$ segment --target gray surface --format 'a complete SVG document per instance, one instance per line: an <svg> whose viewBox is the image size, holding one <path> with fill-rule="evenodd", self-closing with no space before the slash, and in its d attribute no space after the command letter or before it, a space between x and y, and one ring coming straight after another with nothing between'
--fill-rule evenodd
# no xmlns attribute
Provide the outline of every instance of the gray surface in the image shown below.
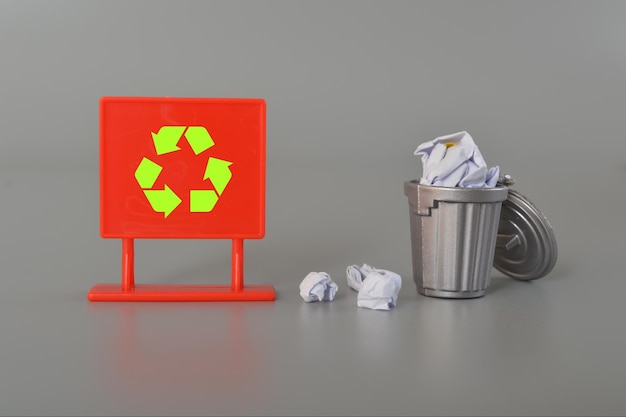
<svg viewBox="0 0 626 417"><path fill-rule="evenodd" d="M2 194L0 310L0 413L12 415L337 414L609 415L626 413L626 315L624 266L626 147L623 128L626 105L626 2L375 2L28 2L0 1L0 127L0 190ZM274 304L88 304L85 293L94 283L120 280L119 241L98 238L98 98L103 95L264 97L268 104L267 238L246 244L246 282L275 284L279 298ZM402 183L421 174L421 164L411 153L421 141L465 129L473 135L488 163L499 165L518 180L514 188L528 196L548 215L559 241L559 261L551 274L536 282L516 282L494 271L492 285L484 299L442 300L418 296L412 283L408 207ZM163 283L228 282L230 244L224 241L140 241L136 244L138 281ZM344 267L363 262L398 272L405 278L397 309L388 313L356 309L356 296L345 284ZM341 286L335 303L308 305L298 297L299 281L311 270L327 270Z"/></svg>

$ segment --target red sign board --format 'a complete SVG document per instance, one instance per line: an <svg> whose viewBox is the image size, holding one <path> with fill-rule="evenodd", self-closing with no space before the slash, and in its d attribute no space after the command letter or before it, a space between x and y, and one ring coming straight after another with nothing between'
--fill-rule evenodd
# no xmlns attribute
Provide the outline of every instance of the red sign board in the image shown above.
<svg viewBox="0 0 626 417"><path fill-rule="evenodd" d="M263 238L265 225L265 103L263 99L157 98L107 97L101 99L100 118L100 160L101 236L107 238L122 238L122 284L97 284L87 293L90 301L270 301L276 299L273 287L260 285L244 286L243 272L244 258L243 239ZM173 285L135 284L134 269L134 240L140 238L215 238L232 240L231 267L231 285Z"/></svg>
<svg viewBox="0 0 626 417"><path fill-rule="evenodd" d="M261 99L156 98L103 97L100 110L101 236L107 238L206 238L233 239L262 238L265 232L265 102Z"/></svg>

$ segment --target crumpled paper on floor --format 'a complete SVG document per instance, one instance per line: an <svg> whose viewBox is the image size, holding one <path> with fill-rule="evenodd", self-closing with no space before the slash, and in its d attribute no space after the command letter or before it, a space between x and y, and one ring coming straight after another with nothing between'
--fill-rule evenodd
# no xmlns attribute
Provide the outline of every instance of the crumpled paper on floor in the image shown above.
<svg viewBox="0 0 626 417"><path fill-rule="evenodd" d="M378 269L364 263L361 267L354 265L347 267L346 272L348 284L352 289L358 291L357 302L357 306L377 310L389 310L397 305L398 294L401 288L401 278L398 274L388 270Z"/></svg>
<svg viewBox="0 0 626 417"><path fill-rule="evenodd" d="M420 180L420 184L446 187L489 188L495 187L499 177L499 167L497 166L488 169L484 159L469 133L463 131L456 133L439 137L431 141L420 144L413 154L421 156L423 165L423 174Z"/></svg>
<svg viewBox="0 0 626 417"><path fill-rule="evenodd" d="M326 272L309 272L300 284L299 288L301 297L307 302L326 301L332 301L334 298L338 290L338 286L330 277Z"/></svg>

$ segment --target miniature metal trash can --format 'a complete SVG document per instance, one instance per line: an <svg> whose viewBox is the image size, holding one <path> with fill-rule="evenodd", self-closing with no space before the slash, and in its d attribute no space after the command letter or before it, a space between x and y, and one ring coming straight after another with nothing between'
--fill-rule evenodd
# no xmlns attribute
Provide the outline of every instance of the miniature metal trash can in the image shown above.
<svg viewBox="0 0 626 417"><path fill-rule="evenodd" d="M419 293L426 296L446 298L474 298L483 296L490 283L499 225L502 204L507 198L509 188L500 184L494 188L454 188L423 185L415 180L405 182L405 193L409 200L412 255L414 280Z"/></svg>

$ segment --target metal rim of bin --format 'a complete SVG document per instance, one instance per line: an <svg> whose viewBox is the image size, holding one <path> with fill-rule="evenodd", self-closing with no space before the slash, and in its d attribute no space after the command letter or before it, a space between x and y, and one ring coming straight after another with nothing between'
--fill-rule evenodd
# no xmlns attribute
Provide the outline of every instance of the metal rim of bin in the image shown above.
<svg viewBox="0 0 626 417"><path fill-rule="evenodd" d="M431 214L431 209L436 207L438 202L458 202L487 203L500 202L506 199L508 192L508 187L504 186L498 186L494 188L459 188L431 186L420 184L414 180L409 182L418 186L415 188L410 186L410 189L415 189L418 210L418 214L427 216Z"/></svg>

